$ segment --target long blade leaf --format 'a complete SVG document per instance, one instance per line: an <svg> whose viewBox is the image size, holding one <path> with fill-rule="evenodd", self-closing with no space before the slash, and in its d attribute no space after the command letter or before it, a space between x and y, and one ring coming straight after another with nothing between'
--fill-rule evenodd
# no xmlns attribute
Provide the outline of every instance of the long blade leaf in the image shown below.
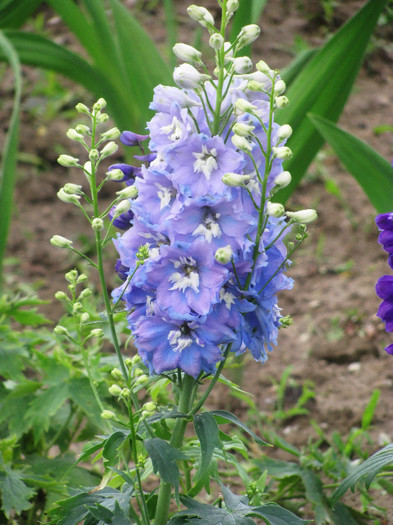
<svg viewBox="0 0 393 525"><path fill-rule="evenodd" d="M316 131L312 123L307 117L307 113L311 112L322 117L328 117L332 122L336 122L348 98L362 61L369 40L379 16L387 0L370 0L367 4L339 30L335 36L315 55L296 78L288 90L288 97L293 103L277 114L277 122L282 123L289 123L294 129L294 134L288 144L293 152L293 157L286 163L285 168L291 172L293 180L292 184L280 192L280 200L285 201L296 188L310 163L323 143L323 139Z"/></svg>
<svg viewBox="0 0 393 525"><path fill-rule="evenodd" d="M0 29L10 28L17 29L30 17L43 2L43 0L17 0L19 1L11 0L0 0Z"/></svg>
<svg viewBox="0 0 393 525"><path fill-rule="evenodd" d="M16 159L18 146L19 128L19 117L22 85L20 64L18 56L14 48L8 39L4 35L0 30L0 48L13 69L15 89L14 103L8 131L5 142L0 168L0 291L2 284L2 274L3 260L5 252L12 209L13 195L15 183Z"/></svg>
<svg viewBox="0 0 393 525"><path fill-rule="evenodd" d="M391 211L393 206L392 202L393 188L393 168L389 163L369 146L361 140L339 128L331 122L321 117L314 115L308 115L311 121L318 131L330 146L346 168L354 177L363 189L376 210L380 213Z"/></svg>

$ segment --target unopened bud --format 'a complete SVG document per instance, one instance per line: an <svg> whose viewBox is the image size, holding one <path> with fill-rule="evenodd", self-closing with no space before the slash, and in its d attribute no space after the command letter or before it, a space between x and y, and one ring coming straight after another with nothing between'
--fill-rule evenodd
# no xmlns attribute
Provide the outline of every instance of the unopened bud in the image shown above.
<svg viewBox="0 0 393 525"><path fill-rule="evenodd" d="M213 49L217 50L221 49L224 44L224 40L223 36L219 33L213 33L210 38L209 40L209 44Z"/></svg>
<svg viewBox="0 0 393 525"><path fill-rule="evenodd" d="M266 206L266 210L268 215L272 217L276 217L276 218L280 217L284 214L285 210L284 206L282 204L278 203L273 203L269 201Z"/></svg>
<svg viewBox="0 0 393 525"><path fill-rule="evenodd" d="M86 175L91 176L92 172L92 165L90 161L88 161L84 164L83 169L85 171Z"/></svg>
<svg viewBox="0 0 393 525"><path fill-rule="evenodd" d="M209 24L214 25L214 19L211 13L204 7L199 6L195 5L191 5L187 8L187 12L191 18L201 24L202 26L207 27Z"/></svg>
<svg viewBox="0 0 393 525"><path fill-rule="evenodd" d="M69 139L80 142L84 142L84 138L83 135L79 134L75 129L71 128L67 131L66 135Z"/></svg>
<svg viewBox="0 0 393 525"><path fill-rule="evenodd" d="M109 119L109 115L105 113L99 113L101 112L97 113L96 118L99 123L104 123L108 121Z"/></svg>
<svg viewBox="0 0 393 525"><path fill-rule="evenodd" d="M176 57L185 62L197 62L200 60L202 53L198 50L191 46L183 43L176 43L172 49Z"/></svg>
<svg viewBox="0 0 393 525"><path fill-rule="evenodd" d="M82 187L83 186L72 183L66 183L63 188L63 191L67 194L71 195L74 194L78 194L82 193Z"/></svg>
<svg viewBox="0 0 393 525"><path fill-rule="evenodd" d="M83 289L79 296L79 299L83 299L91 296L92 295L92 291L88 288L84 288L86 289Z"/></svg>
<svg viewBox="0 0 393 525"><path fill-rule="evenodd" d="M255 126L243 123L236 123L233 127L233 132L237 135L242 137L246 137L250 135L253 131L255 128Z"/></svg>
<svg viewBox="0 0 393 525"><path fill-rule="evenodd" d="M58 235L54 235L50 240L50 242L53 246L57 247L62 248L70 247L72 245L73 241L66 238L62 236Z"/></svg>
<svg viewBox="0 0 393 525"><path fill-rule="evenodd" d="M82 314L80 318L81 323L83 323L83 324L88 322L90 318L90 317L89 313L86 312L82 313Z"/></svg>
<svg viewBox="0 0 393 525"><path fill-rule="evenodd" d="M78 133L82 135L90 135L91 133L91 131L89 127L85 125L81 124L78 124L75 129L77 133Z"/></svg>
<svg viewBox="0 0 393 525"><path fill-rule="evenodd" d="M145 374L143 374L138 377L137 377L135 381L136 385L143 385L147 383L148 381L148 376Z"/></svg>
<svg viewBox="0 0 393 525"><path fill-rule="evenodd" d="M233 255L233 251L231 246L227 244L227 246L217 249L215 253L215 259L218 263L222 264L226 264L230 262Z"/></svg>
<svg viewBox="0 0 393 525"><path fill-rule="evenodd" d="M132 364L132 359L130 358L126 358L128 359L125 359L124 363L125 365L128 369L132 368L133 362Z"/></svg>
<svg viewBox="0 0 393 525"><path fill-rule="evenodd" d="M91 330L90 335L91 337L102 338L104 335L104 331L101 329L98 328L96 329Z"/></svg>
<svg viewBox="0 0 393 525"><path fill-rule="evenodd" d="M61 325L57 325L54 329L54 332L58 335L65 335L69 336L69 332L68 331L65 327Z"/></svg>
<svg viewBox="0 0 393 525"><path fill-rule="evenodd" d="M269 76L271 75L272 71L269 67L265 61L261 60L256 63L256 69L262 73Z"/></svg>
<svg viewBox="0 0 393 525"><path fill-rule="evenodd" d="M236 135L233 135L231 139L232 142L236 148L247 153L247 152L251 152L252 148L252 143L251 143L244 137Z"/></svg>
<svg viewBox="0 0 393 525"><path fill-rule="evenodd" d="M115 379L123 379L123 375L119 368L114 368L111 372L111 376Z"/></svg>
<svg viewBox="0 0 393 525"><path fill-rule="evenodd" d="M106 175L109 180L118 181L122 180L124 177L124 173L119 169L114 169L109 171L108 171Z"/></svg>
<svg viewBox="0 0 393 525"><path fill-rule="evenodd" d="M286 146L282 146L284 147L273 147L272 150L273 157L284 161L290 159L292 156L292 152L290 148Z"/></svg>
<svg viewBox="0 0 393 525"><path fill-rule="evenodd" d="M145 403L142 408L146 411L150 413L154 413L156 410L156 405L155 403L150 401L150 402Z"/></svg>
<svg viewBox="0 0 393 525"><path fill-rule="evenodd" d="M100 218L94 218L92 221L91 225L93 230L96 231L102 231L104 227L104 221Z"/></svg>
<svg viewBox="0 0 393 525"><path fill-rule="evenodd" d="M91 162L95 162L99 160L100 156L100 154L98 150L96 149L91 149L89 153L89 158Z"/></svg>
<svg viewBox="0 0 393 525"><path fill-rule="evenodd" d="M104 98L101 98L97 100L97 101L93 106L93 110L96 112L98 112L105 108L107 104Z"/></svg>
<svg viewBox="0 0 393 525"><path fill-rule="evenodd" d="M312 209L304 209L306 210L302 210L295 212L286 212L286 214L291 220L293 222L304 224L308 224L312 222L317 218L317 214L316 210Z"/></svg>
<svg viewBox="0 0 393 525"><path fill-rule="evenodd" d="M113 411L107 410L103 410L101 413L101 418L105 420L117 420L116 415Z"/></svg>
<svg viewBox="0 0 393 525"><path fill-rule="evenodd" d="M76 281L78 284L83 282L87 280L87 275L83 273L81 273L78 277Z"/></svg>
<svg viewBox="0 0 393 525"><path fill-rule="evenodd" d="M242 98L238 98L235 103L235 106L239 111L247 113L252 113L255 109L256 111L257 107L247 100Z"/></svg>
<svg viewBox="0 0 393 525"><path fill-rule="evenodd" d="M284 95L275 98L275 104L277 108L278 109L282 109L288 106L289 102L289 99L285 96Z"/></svg>
<svg viewBox="0 0 393 525"><path fill-rule="evenodd" d="M82 103L78 103L75 107L75 110L76 108L77 112L82 113L90 114L90 110L89 109L86 105Z"/></svg>
<svg viewBox="0 0 393 525"><path fill-rule="evenodd" d="M79 159L65 154L63 154L58 157L57 162L61 165L65 167L74 167L78 166Z"/></svg>
<svg viewBox="0 0 393 525"><path fill-rule="evenodd" d="M72 309L74 314L76 314L81 313L81 312L83 309L83 305L78 301L73 304L73 308Z"/></svg>
<svg viewBox="0 0 393 525"><path fill-rule="evenodd" d="M233 187L237 187L242 186L247 183L250 179L250 175L244 175L233 173L226 173L222 178L222 182L228 186Z"/></svg>
<svg viewBox="0 0 393 525"><path fill-rule="evenodd" d="M121 133L119 129L117 127L113 127L105 132L101 133L101 139L104 140L115 140L120 137Z"/></svg>
<svg viewBox="0 0 393 525"><path fill-rule="evenodd" d="M253 66L252 62L250 58L246 56L242 57L237 57L233 59L232 60L233 66L236 73L242 75L240 74L245 74L251 71Z"/></svg>
<svg viewBox="0 0 393 525"><path fill-rule="evenodd" d="M116 219L118 217L122 214L128 212L131 207L131 202L127 199L121 201L120 202L114 209L112 215L112 220Z"/></svg>
<svg viewBox="0 0 393 525"><path fill-rule="evenodd" d="M118 149L118 144L117 144L113 141L109 142L108 142L101 151L101 158L103 159L114 154Z"/></svg>
<svg viewBox="0 0 393 525"><path fill-rule="evenodd" d="M250 44L256 40L260 34L261 30L259 26L255 24L249 24L251 25L244 26L240 32L239 34L239 38L237 46L238 48L239 49Z"/></svg>
<svg viewBox="0 0 393 525"><path fill-rule="evenodd" d="M121 391L120 396L125 399L129 397L131 392L130 393L130 389L126 388L123 388Z"/></svg>
<svg viewBox="0 0 393 525"><path fill-rule="evenodd" d="M78 276L78 274L77 270L73 269L74 270L71 270L65 274L65 279L70 283L75 283Z"/></svg>
<svg viewBox="0 0 393 525"><path fill-rule="evenodd" d="M54 297L58 300L63 300L67 299L67 296L65 292L61 291L57 291L54 295Z"/></svg>
<svg viewBox="0 0 393 525"><path fill-rule="evenodd" d="M186 64L182 64L174 69L173 77L176 84L180 87L186 89L197 89L203 81L208 79L208 76L200 73L196 68L189 64L185 63Z"/></svg>
<svg viewBox="0 0 393 525"><path fill-rule="evenodd" d="M286 86L285 82L281 79L275 83L274 89L274 93L277 97L278 96L285 92L286 88Z"/></svg>
<svg viewBox="0 0 393 525"><path fill-rule="evenodd" d="M284 140L284 139L288 139L292 134L293 131L291 126L287 124L283 124L279 129L277 135L278 138Z"/></svg>
<svg viewBox="0 0 393 525"><path fill-rule="evenodd" d="M264 90L265 86L265 84L264 83L253 80L250 80L247 85L247 89L251 91L259 92Z"/></svg>
<svg viewBox="0 0 393 525"><path fill-rule="evenodd" d="M228 0L227 5L227 12L230 14L234 13L239 7L239 0Z"/></svg>
<svg viewBox="0 0 393 525"><path fill-rule="evenodd" d="M115 384L114 384L110 386L108 390L109 393L114 396L120 396L122 389L119 385Z"/></svg>
<svg viewBox="0 0 393 525"><path fill-rule="evenodd" d="M63 202L77 204L79 204L80 195L74 194L69 194L65 192L63 188L61 188L57 193L57 197Z"/></svg>
<svg viewBox="0 0 393 525"><path fill-rule="evenodd" d="M133 356L132 360L132 364L134 365L138 364L142 361L141 357L137 354L134 356Z"/></svg>
<svg viewBox="0 0 393 525"><path fill-rule="evenodd" d="M289 185L292 179L291 174L287 171L283 171L283 172L276 176L274 180L274 184L279 187L283 188Z"/></svg>
<svg viewBox="0 0 393 525"><path fill-rule="evenodd" d="M117 192L116 193L119 197L127 199L133 199L137 198L138 194L138 189L133 185L129 186L128 186Z"/></svg>

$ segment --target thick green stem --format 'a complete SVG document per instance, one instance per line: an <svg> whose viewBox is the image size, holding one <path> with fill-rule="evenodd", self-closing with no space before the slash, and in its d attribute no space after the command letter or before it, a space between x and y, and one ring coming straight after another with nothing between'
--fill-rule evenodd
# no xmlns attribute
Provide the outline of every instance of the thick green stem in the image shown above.
<svg viewBox="0 0 393 525"><path fill-rule="evenodd" d="M166 525L168 520L172 486L170 483L161 482L157 504L154 525ZM189 412L192 402L195 380L192 376L186 375L185 374L182 386L178 408L180 412L186 414ZM188 420L184 418L180 418L176 420L176 422L170 442L171 446L175 448L179 448L182 446L185 432Z"/></svg>

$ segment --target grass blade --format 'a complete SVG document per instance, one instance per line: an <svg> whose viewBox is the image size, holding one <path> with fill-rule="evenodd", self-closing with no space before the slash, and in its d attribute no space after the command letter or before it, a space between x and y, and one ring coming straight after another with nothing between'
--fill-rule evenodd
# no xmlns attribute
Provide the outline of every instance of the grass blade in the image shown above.
<svg viewBox="0 0 393 525"><path fill-rule="evenodd" d="M43 2L43 0L0 0L0 28L4 29L9 28L18 29L36 10Z"/></svg>
<svg viewBox="0 0 393 525"><path fill-rule="evenodd" d="M347 100L360 67L366 48L379 16L387 0L370 0L367 4L339 30L335 36L310 60L288 89L288 96L293 104L277 113L277 122L282 123L289 123L294 129L294 134L288 143L293 152L293 157L285 164L285 168L291 172L293 180L291 185L280 192L279 200L284 201L289 197L299 183L310 163L323 143L323 139L316 131L312 123L307 117L307 113L311 112L322 117L328 117L332 122L336 122Z"/></svg>
<svg viewBox="0 0 393 525"><path fill-rule="evenodd" d="M173 47L177 41L177 31L176 14L173 0L163 0L164 11L165 15L165 23L167 39L168 49L168 55L172 69L176 66L177 62L175 55L171 52Z"/></svg>
<svg viewBox="0 0 393 525"><path fill-rule="evenodd" d="M12 211L13 194L15 185L16 159L18 147L19 129L19 117L22 86L20 63L18 56L14 48L10 42L0 30L0 47L11 67L13 71L14 77L15 92L13 109L3 151L2 159L0 167L0 292L2 285L2 277L3 263Z"/></svg>
<svg viewBox="0 0 393 525"><path fill-rule="evenodd" d="M239 7L233 18L230 34L230 41L233 42L243 26L250 24L257 24L267 3L268 0L241 0ZM251 52L251 46L247 46L242 49L242 55L250 56Z"/></svg>
<svg viewBox="0 0 393 525"><path fill-rule="evenodd" d="M378 213L392 211L393 179L393 168L388 162L365 143L359 139L341 129L329 121L321 117L314 115L309 115L310 120L326 142L331 146L336 155L361 186Z"/></svg>

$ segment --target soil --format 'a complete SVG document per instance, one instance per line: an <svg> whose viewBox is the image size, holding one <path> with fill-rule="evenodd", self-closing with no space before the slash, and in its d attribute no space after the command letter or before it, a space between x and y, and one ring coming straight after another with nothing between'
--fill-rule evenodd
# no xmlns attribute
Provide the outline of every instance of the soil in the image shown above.
<svg viewBox="0 0 393 525"><path fill-rule="evenodd" d="M287 409L295 405L305 380L315 384L315 398L308 406L310 415L292 418L279 429L286 440L299 447L306 444L315 433L310 424L313 419L330 435L335 430L345 437L352 428L361 424L362 415L373 391L379 389L381 394L370 433L374 441L370 448L370 453L393 438L393 357L386 354L383 348L392 340L375 314L380 302L373 289L379 276L390 272L385 254L377 242L377 229L374 223L375 212L360 187L342 167L328 148L325 148L288 204L292 207L317 208L319 217L309 228L310 236L296 255L289 273L295 280L294 290L281 294L282 313L293 315L294 325L280 332L279 344L263 367L247 360L242 383L253 395L260 411L269 415L274 411L277 396L273 381L278 381L287 367L293 367L285 401ZM57 200L56 192L70 174L56 164L58 153L73 153L65 133L70 125L66 111L79 101L90 104L92 98L80 88L61 78L57 81L70 92L59 104L60 117L47 117L51 101L45 93L37 94L37 84L43 81L42 73L24 67L24 89L18 178L15 196L15 211L9 237L7 275L9 286L28 282L50 303L42 308L53 321L61 314L60 306L53 298L54 291L64 288L64 273L76 263L48 243L53 234L79 239L82 246L89 231L76 209ZM342 127L364 140L389 161L392 156L393 134L389 132L377 135L374 130L378 126L392 124L393 90L393 53L387 44L393 32L385 27L379 30L340 121ZM296 47L303 43L314 45L321 43L329 32L335 30L366 2L351 0L339 3L329 26L322 20L318 1L290 2L270 0L261 21L263 33L254 50L254 59L263 58L269 65L280 68L289 63ZM138 14L160 45L165 40L161 12L142 12ZM0 112L0 141L4 136L12 103L11 83L3 82ZM73 42L51 12L44 12L45 20L60 42ZM184 15L185 5L180 0L177 4L183 41L187 41L188 23ZM241 415L245 413L246 405L237 400L230 403ZM333 180L341 192L341 198L326 190ZM224 408L223 396L215 394L210 403ZM109 254L107 264L110 269L116 255ZM71 181L79 183L78 174L72 174ZM113 188L108 186L105 193L108 199ZM215 4L214 0L203 3L208 7Z"/></svg>

